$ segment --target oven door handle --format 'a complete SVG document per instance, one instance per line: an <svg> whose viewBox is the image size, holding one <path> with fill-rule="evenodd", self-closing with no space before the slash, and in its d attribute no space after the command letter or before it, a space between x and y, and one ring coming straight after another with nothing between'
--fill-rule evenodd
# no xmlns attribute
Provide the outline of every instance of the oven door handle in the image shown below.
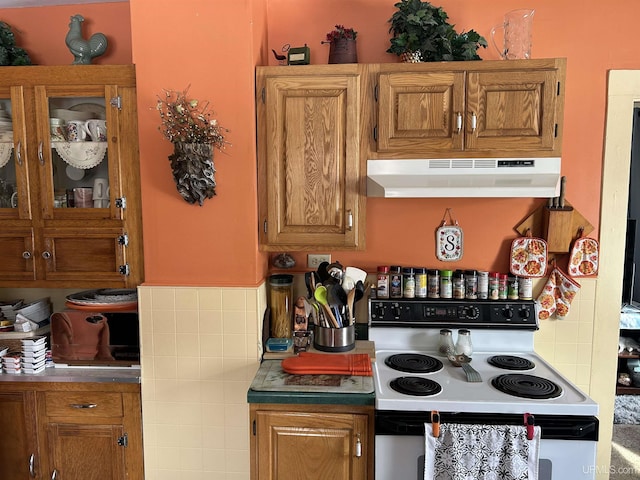
<svg viewBox="0 0 640 480"><path fill-rule="evenodd" d="M377 418L376 429L376 433L383 432L386 434L409 434L413 435L420 434L424 434L424 429L425 421L410 421L388 418ZM431 423L428 419L425 423Z"/></svg>

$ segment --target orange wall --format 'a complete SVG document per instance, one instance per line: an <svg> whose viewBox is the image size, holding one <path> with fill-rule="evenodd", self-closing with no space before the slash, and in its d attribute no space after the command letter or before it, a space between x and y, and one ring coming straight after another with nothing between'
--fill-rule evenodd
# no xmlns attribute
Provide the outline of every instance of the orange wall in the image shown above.
<svg viewBox="0 0 640 480"><path fill-rule="evenodd" d="M336 22L357 28L359 62L394 62L398 59L385 53L389 38L387 21L392 14L394 0L319 0L304 3L297 0L190 0L186 2L155 0L152 9L148 0L130 0L131 33L119 30L129 26L126 3L0 10L0 18L21 28L23 43L42 64L71 63L64 41L69 15L80 12L93 21L92 30L115 35L113 57L99 57L108 62L137 64L146 278L150 285L230 285L249 286L259 284L266 273L266 255L258 252L255 169L254 64L276 62L264 53L288 43L295 46L306 43L311 47L313 63L326 63L328 47L319 43ZM562 173L568 177L567 199L597 228L598 222L607 69L640 68L640 57L627 33L635 30L634 20L640 16L640 1L620 0L614 9L601 8L601 2L586 0L579 9L570 2L530 0L527 5L535 10L532 56L568 58ZM440 266L434 257L434 233L446 207L451 207L465 233L465 252L463 260L448 267L507 270L509 244L515 233L512 229L543 201L532 199L369 199L367 203L367 250L363 252L331 252L336 260L373 270L377 264L392 264ZM234 144L223 154L216 154L218 195L200 207L186 204L176 193L168 162L171 146L157 131L158 119L154 107L157 94L164 88L181 89L190 84L193 96L211 101L219 121L231 130L227 138ZM459 30L474 28L488 39L490 28L501 21L503 14L516 6L509 0L466 2L443 0L439 3ZM497 53L491 48L479 52L484 59L497 59ZM58 24L60 33L44 33L44 25ZM301 267L305 262L305 254L295 254Z"/></svg>
<svg viewBox="0 0 640 480"><path fill-rule="evenodd" d="M69 20L72 15L80 14L86 19L83 23L83 32L85 39L97 32L103 32L108 38L108 49L103 55L94 59L93 64L131 64L131 29L128 3L124 2L103 4L68 5L51 7L0 9L0 20L11 25L19 46L26 49L34 65L64 65L71 64L74 58L64 43L68 31Z"/></svg>

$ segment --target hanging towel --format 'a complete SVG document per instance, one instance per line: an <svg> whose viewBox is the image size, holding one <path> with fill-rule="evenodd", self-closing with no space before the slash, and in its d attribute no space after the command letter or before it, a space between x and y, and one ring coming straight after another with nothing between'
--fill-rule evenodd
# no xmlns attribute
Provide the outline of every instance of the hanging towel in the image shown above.
<svg viewBox="0 0 640 480"><path fill-rule="evenodd" d="M368 354L322 354L307 352L300 352L298 356L290 357L283 360L282 365L283 370L287 373L299 375L328 374L341 375L372 376L371 360Z"/></svg>
<svg viewBox="0 0 640 480"><path fill-rule="evenodd" d="M533 439L528 441L525 426L440 424L440 437L433 437L432 423L425 423L425 467L424 480L537 480L540 436L540 427L535 425Z"/></svg>

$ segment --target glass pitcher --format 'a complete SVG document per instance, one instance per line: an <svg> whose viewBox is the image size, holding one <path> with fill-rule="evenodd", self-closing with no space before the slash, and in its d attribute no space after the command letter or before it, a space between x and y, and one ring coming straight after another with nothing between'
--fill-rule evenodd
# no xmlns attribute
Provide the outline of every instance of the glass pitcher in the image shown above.
<svg viewBox="0 0 640 480"><path fill-rule="evenodd" d="M529 59L531 56L531 49L532 23L535 10L531 9L518 9L508 12L505 16L504 23L493 27L490 33L493 44L502 58L507 60L520 59ZM500 29L504 29L503 42L503 48L499 48L495 40L495 32Z"/></svg>

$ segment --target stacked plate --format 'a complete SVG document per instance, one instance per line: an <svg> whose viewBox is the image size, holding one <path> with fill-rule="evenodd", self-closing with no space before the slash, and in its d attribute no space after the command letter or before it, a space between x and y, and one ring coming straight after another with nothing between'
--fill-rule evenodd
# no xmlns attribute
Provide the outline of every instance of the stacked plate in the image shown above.
<svg viewBox="0 0 640 480"><path fill-rule="evenodd" d="M42 336L22 340L22 354L21 365L23 373L28 374L34 374L42 372L45 368L46 354L47 348L46 341L46 337Z"/></svg>
<svg viewBox="0 0 640 480"><path fill-rule="evenodd" d="M8 354L2 357L2 368L4 373L11 374L21 374L21 355L18 353L11 353L13 354Z"/></svg>
<svg viewBox="0 0 640 480"><path fill-rule="evenodd" d="M71 309L94 311L106 311L110 312L115 311L127 311L136 310L138 305L137 290L133 289L99 289L97 290L89 290L76 293L66 297L66 306Z"/></svg>
<svg viewBox="0 0 640 480"><path fill-rule="evenodd" d="M7 111L0 104L0 141L4 141L11 142L13 139L13 130L12 121L11 117Z"/></svg>

